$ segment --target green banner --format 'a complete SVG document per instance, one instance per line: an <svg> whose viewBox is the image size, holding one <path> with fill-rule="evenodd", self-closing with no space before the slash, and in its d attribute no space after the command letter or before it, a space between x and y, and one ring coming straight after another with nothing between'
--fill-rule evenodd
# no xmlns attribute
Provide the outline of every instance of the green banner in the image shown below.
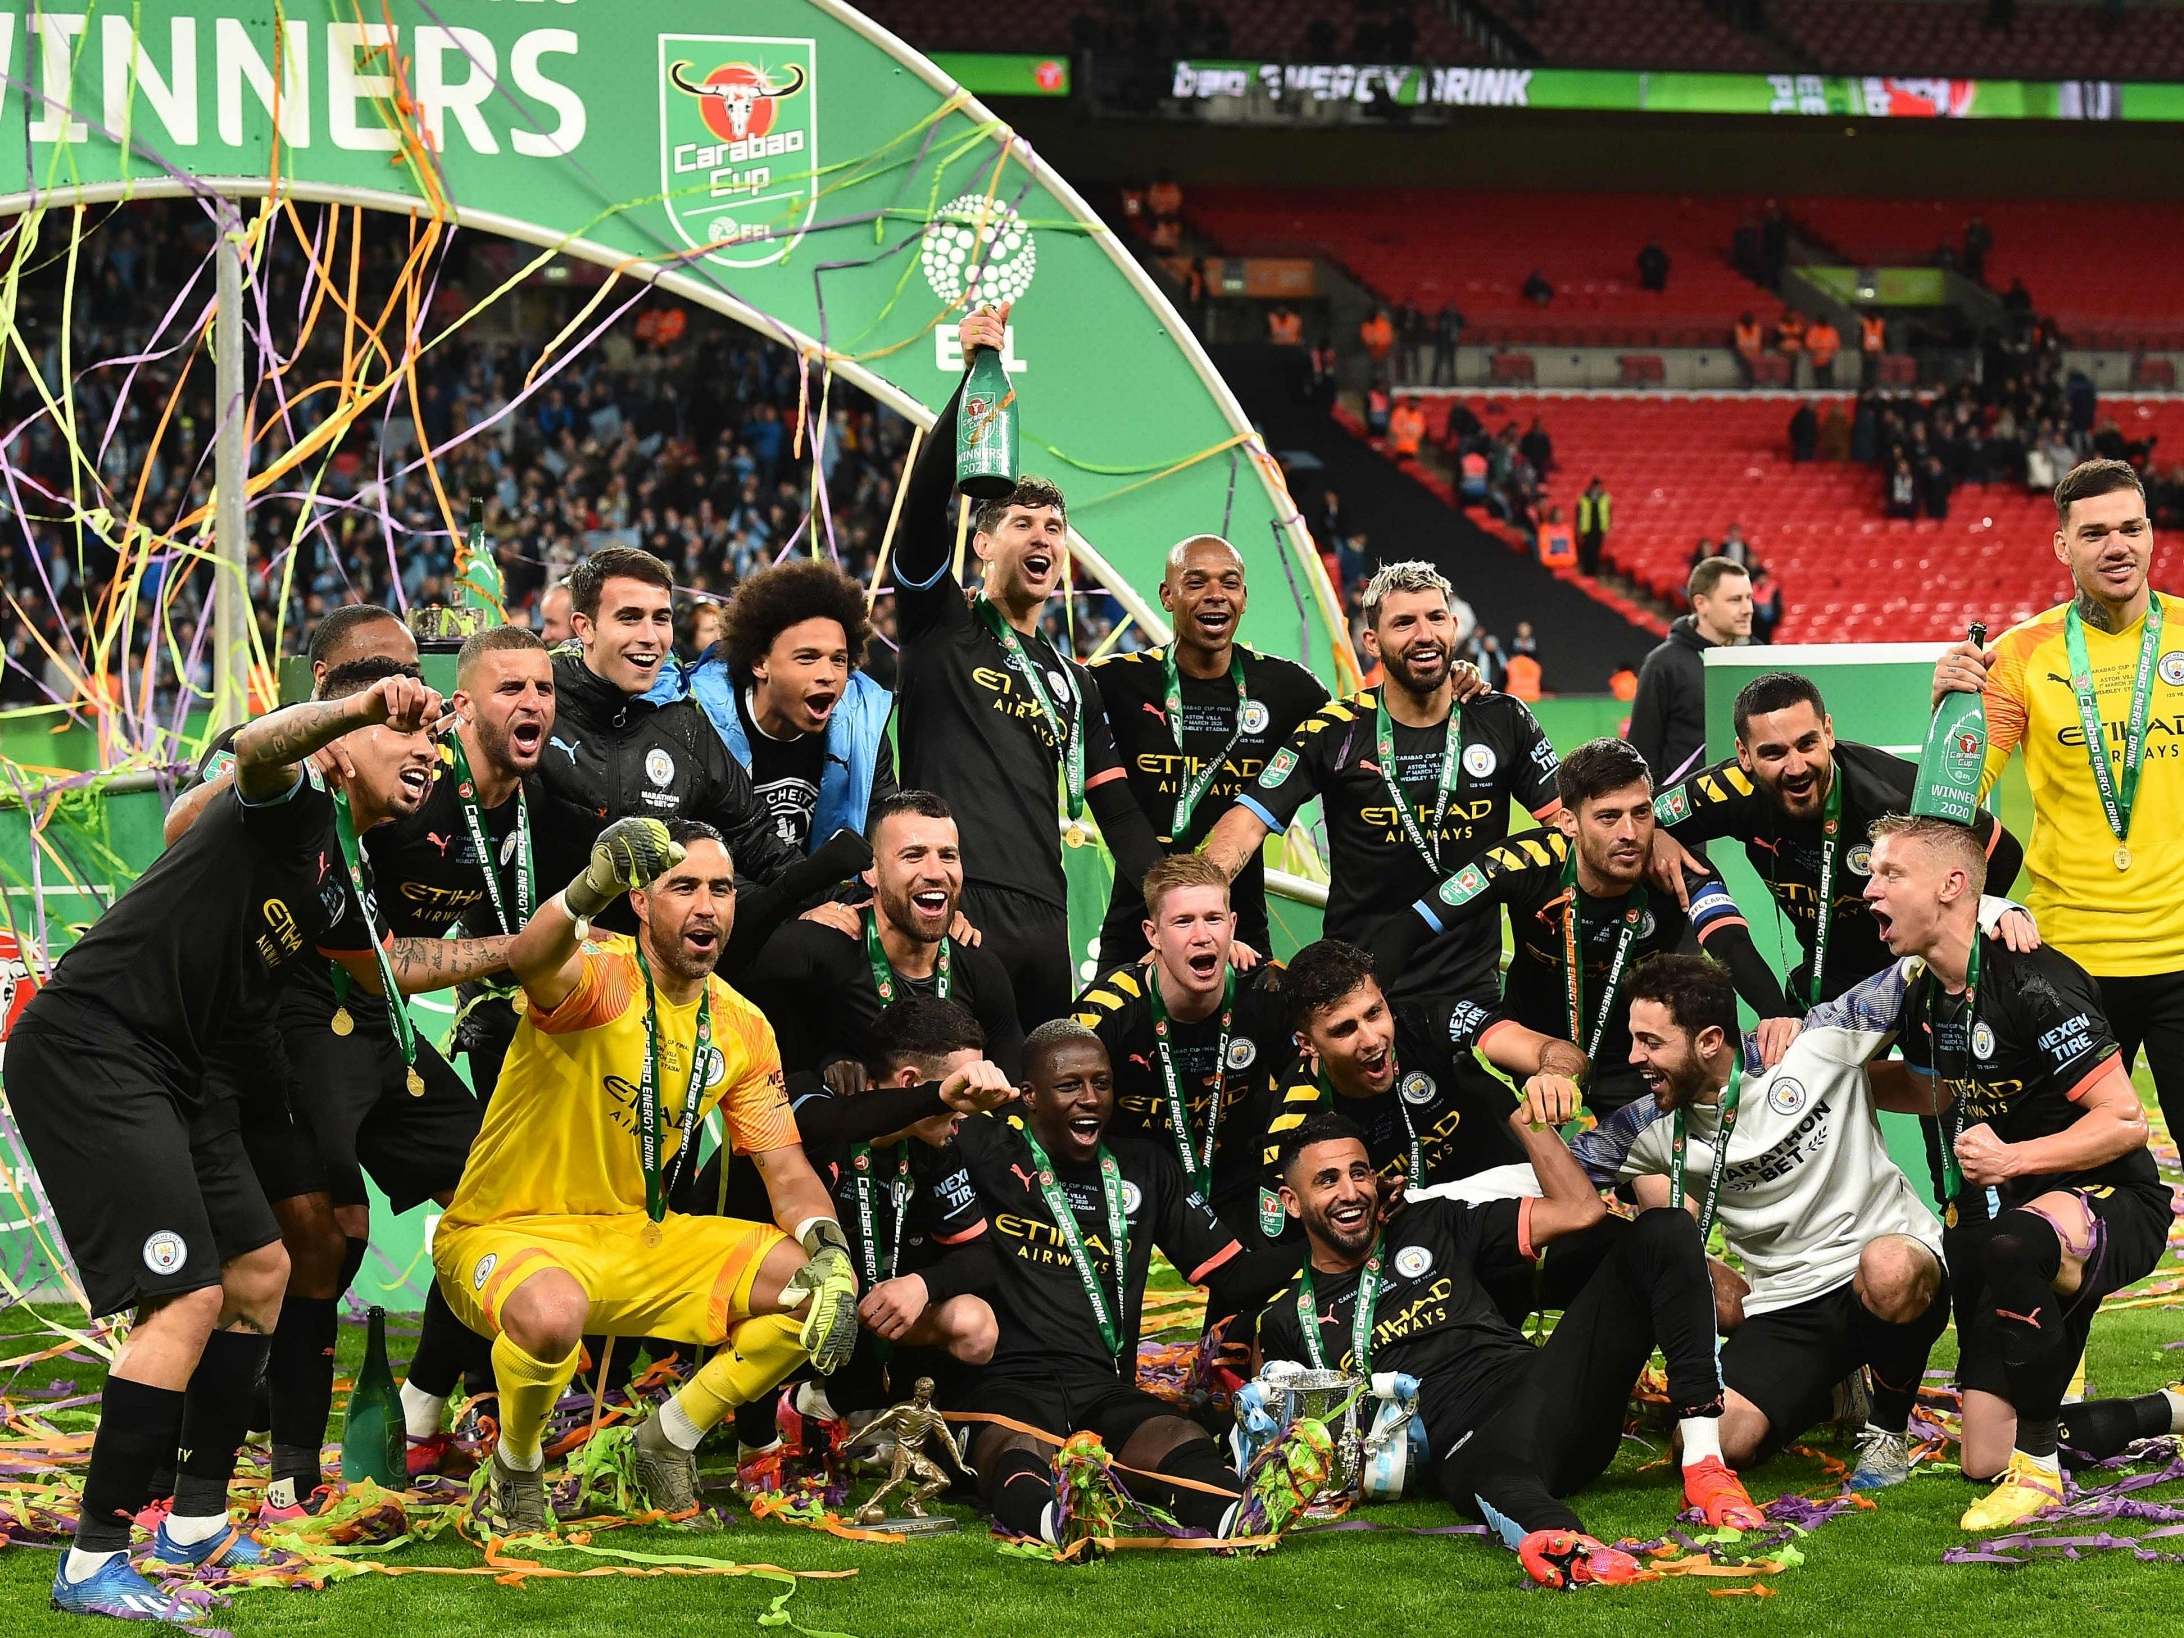
<svg viewBox="0 0 2184 1638"><path fill-rule="evenodd" d="M935 52L931 58L936 67L974 97L1067 97L1071 88L1070 64L1067 55L1026 55L984 52Z"/></svg>
<svg viewBox="0 0 2184 1638"><path fill-rule="evenodd" d="M2184 120L2184 86L2149 82L2029 81L1907 76L1843 76L1336 62L1276 62L1195 58L1174 60L1169 96L1212 112L1233 112L1245 104L1257 117L1302 116L1314 104L1388 105L1415 108L1497 108L1610 112L1899 119Z"/></svg>
<svg viewBox="0 0 2184 1638"><path fill-rule="evenodd" d="M835 371L922 424L949 396L959 373L954 324L971 304L1014 302L1006 356L1019 392L1025 466L1058 480L1068 496L1080 562L1150 629L1165 631L1146 595L1172 542L1201 529L1228 534L1244 552L1260 598L1254 641L1330 675L1350 663L1339 613L1279 473L1186 325L1088 207L989 111L933 66L838 0L650 0L638 5L326 0L139 0L131 6L0 14L0 210L158 192L332 199L442 217L607 265L732 316L798 350L810 365L813 402ZM460 329L465 314L424 332L423 356ZM275 486L279 473L253 472L253 492Z"/></svg>

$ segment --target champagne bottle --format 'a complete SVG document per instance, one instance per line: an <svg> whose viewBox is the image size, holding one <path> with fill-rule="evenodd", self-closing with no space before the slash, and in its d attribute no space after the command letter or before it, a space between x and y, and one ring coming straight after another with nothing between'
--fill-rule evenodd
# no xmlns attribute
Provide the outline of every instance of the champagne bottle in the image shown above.
<svg viewBox="0 0 2184 1638"><path fill-rule="evenodd" d="M353 1383L344 1420L341 1455L341 1476L346 1485L369 1479L389 1490L400 1491L408 1488L406 1428L388 1356L385 1309L375 1306L369 1310L366 1352Z"/></svg>
<svg viewBox="0 0 2184 1638"><path fill-rule="evenodd" d="M1915 816L1940 817L1968 827L1973 823L1979 807L1979 790L1989 740L1981 693L1954 691L1944 695L1935 712L1920 760L1911 811ZM1976 647L1985 647L1985 626L1975 623L1970 626L1970 640Z"/></svg>
<svg viewBox="0 0 2184 1638"><path fill-rule="evenodd" d="M1015 392L998 350L981 347L974 352L957 413L957 485L963 493L978 501L1004 499L1014 491L1017 481Z"/></svg>
<svg viewBox="0 0 2184 1638"><path fill-rule="evenodd" d="M454 589L454 603L488 612L494 622L505 618L505 588L502 574L487 537L482 500L473 499L470 506L464 554Z"/></svg>

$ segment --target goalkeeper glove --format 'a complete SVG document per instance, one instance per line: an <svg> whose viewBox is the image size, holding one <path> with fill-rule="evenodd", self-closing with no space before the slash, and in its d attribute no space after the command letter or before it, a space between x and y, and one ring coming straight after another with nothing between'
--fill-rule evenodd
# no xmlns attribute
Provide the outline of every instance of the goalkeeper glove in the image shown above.
<svg viewBox="0 0 2184 1638"><path fill-rule="evenodd" d="M588 920L625 893L642 888L670 869L684 857L684 849L670 839L666 826L656 819L624 818L605 828L594 843L587 869L564 889L564 903L573 918Z"/></svg>
<svg viewBox="0 0 2184 1638"><path fill-rule="evenodd" d="M799 1338L820 1374L831 1374L851 1357L858 1332L857 1285L840 1225L831 1218L815 1217L801 1227L797 1236L809 1259L783 1287L783 1303L793 1308L798 1293L810 1294Z"/></svg>

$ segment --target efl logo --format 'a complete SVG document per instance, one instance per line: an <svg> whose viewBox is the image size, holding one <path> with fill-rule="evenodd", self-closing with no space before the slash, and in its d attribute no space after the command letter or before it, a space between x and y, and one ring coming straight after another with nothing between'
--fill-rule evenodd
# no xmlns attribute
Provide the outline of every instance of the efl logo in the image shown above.
<svg viewBox="0 0 2184 1638"><path fill-rule="evenodd" d="M671 33L658 38L662 181L668 215L679 237L711 262L736 268L766 265L785 258L809 227L816 208L818 166L815 44L809 39Z"/></svg>

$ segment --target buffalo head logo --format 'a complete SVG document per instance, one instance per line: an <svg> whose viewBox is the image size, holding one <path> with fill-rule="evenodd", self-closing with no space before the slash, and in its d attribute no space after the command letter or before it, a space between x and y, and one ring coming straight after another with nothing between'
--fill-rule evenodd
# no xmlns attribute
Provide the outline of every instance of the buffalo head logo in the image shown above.
<svg viewBox="0 0 2184 1638"><path fill-rule="evenodd" d="M686 60L673 63L668 78L677 89L699 100L701 115L710 131L723 143L768 135L774 123L777 101L800 93L807 81L803 66L791 64L786 80L776 82L750 63L736 62L716 67L700 82L689 78L690 63Z"/></svg>

